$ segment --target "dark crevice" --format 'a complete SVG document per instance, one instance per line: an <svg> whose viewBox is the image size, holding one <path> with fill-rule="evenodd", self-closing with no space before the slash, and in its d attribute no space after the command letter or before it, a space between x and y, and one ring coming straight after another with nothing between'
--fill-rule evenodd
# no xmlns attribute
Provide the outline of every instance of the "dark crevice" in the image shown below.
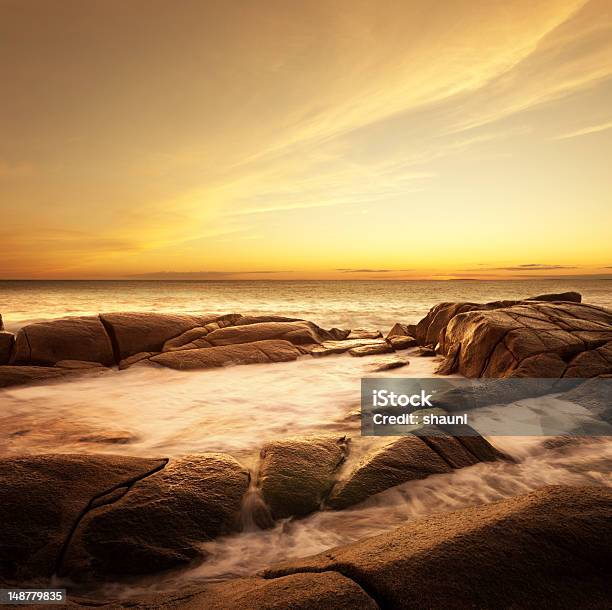
<svg viewBox="0 0 612 610"><path fill-rule="evenodd" d="M98 507L110 504L124 497L129 491L135 483L150 476L163 469L168 463L170 459L164 459L161 464L150 470L112 486L93 496L77 517L67 536L55 562L54 575L61 576L61 568L68 550L71 542L81 522L88 512ZM118 496L113 496L112 493L122 488L126 488L125 492ZM110 496L106 500L105 496Z"/></svg>
<svg viewBox="0 0 612 610"><path fill-rule="evenodd" d="M121 353L114 329L112 325L103 319L102 315L99 315L98 317L104 328L112 346L113 356L116 364L119 365L121 358Z"/></svg>
<svg viewBox="0 0 612 610"><path fill-rule="evenodd" d="M490 360L498 346L505 341L506 337L511 331L517 329L507 329L502 336L494 345L487 356L479 373L478 377L483 377L485 372L489 366Z"/></svg>

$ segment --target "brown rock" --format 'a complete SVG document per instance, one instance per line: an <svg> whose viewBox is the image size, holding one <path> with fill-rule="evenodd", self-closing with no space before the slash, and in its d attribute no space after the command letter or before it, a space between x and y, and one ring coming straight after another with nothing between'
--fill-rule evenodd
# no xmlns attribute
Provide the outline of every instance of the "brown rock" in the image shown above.
<svg viewBox="0 0 612 610"><path fill-rule="evenodd" d="M82 518L73 536L58 574L77 579L99 579L158 571L186 564L200 555L199 543L238 529L241 500L248 487L249 474L234 458L223 454L208 453L178 458L169 462L162 470L138 481L118 497L114 495L109 503L102 501Z"/></svg>
<svg viewBox="0 0 612 610"><path fill-rule="evenodd" d="M394 350L399 350L406 349L417 346L418 342L413 337L409 336L393 336L387 339L388 344L389 343Z"/></svg>
<svg viewBox="0 0 612 610"><path fill-rule="evenodd" d="M263 322L227 327L213 331L206 336L206 341L215 346L239 344L265 340L280 339L288 341L297 345L317 343L333 339L332 334L310 322L302 321L294 322Z"/></svg>
<svg viewBox="0 0 612 610"><path fill-rule="evenodd" d="M390 370L406 366L410 363L409 360L396 358L376 362L372 368L372 370L376 372Z"/></svg>
<svg viewBox="0 0 612 610"><path fill-rule="evenodd" d="M349 350L349 354L352 356L359 357L384 354L393 352L393 347L386 342L381 342L380 344L366 345L367 346L356 347Z"/></svg>
<svg viewBox="0 0 612 610"><path fill-rule="evenodd" d="M190 329L217 320L219 316L202 316L179 314L168 314L149 312L110 313L101 314L100 318L113 342L117 362L140 352L157 352L161 350L165 342L172 338L180 335Z"/></svg>
<svg viewBox="0 0 612 610"><path fill-rule="evenodd" d="M544 303L535 301L489 311L474 311L456 315L441 334L441 351L448 357L442 367L445 371L458 372L468 377L569 377L573 376L590 377L612 371L612 352L606 345L612 342L612 311L588 305L569 303Z"/></svg>
<svg viewBox="0 0 612 610"><path fill-rule="evenodd" d="M6 365L10 360L13 348L15 341L15 337L12 333L0 330L0 365Z"/></svg>
<svg viewBox="0 0 612 610"><path fill-rule="evenodd" d="M20 364L54 365L60 360L75 360L96 362L106 366L114 365L114 360L112 346L104 327L97 316L87 316L60 319L30 324L20 329L17 333L11 363Z"/></svg>
<svg viewBox="0 0 612 610"><path fill-rule="evenodd" d="M28 580L37 577L49 577L55 572L60 561L64 546L69 539L73 526L96 498L116 488L130 484L164 465L164 460L114 456L76 455L39 455L0 460L0 504L2 511L0 522L0 581L21 585Z"/></svg>
<svg viewBox="0 0 612 610"><path fill-rule="evenodd" d="M385 338L388 340L393 337L406 337L404 336L412 337L416 337L416 330L417 326L412 324L408 325L399 323L396 323L390 330Z"/></svg>
<svg viewBox="0 0 612 610"><path fill-rule="evenodd" d="M96 362L92 362L77 360L61 360L56 363L55 367L63 369L74 370L94 369L103 370L105 369L104 365Z"/></svg>
<svg viewBox="0 0 612 610"><path fill-rule="evenodd" d="M350 334L345 338L349 340L358 339L375 339L382 338L382 334L379 329L373 331L365 329L354 329L350 331Z"/></svg>
<svg viewBox="0 0 612 610"><path fill-rule="evenodd" d="M545 294L533 297L530 297L525 300L529 301L547 301L551 302L558 301L581 303L582 299L582 295L577 292L564 292L566 293L549 294Z"/></svg>
<svg viewBox="0 0 612 610"><path fill-rule="evenodd" d="M140 352L121 360L118 366L119 370L124 370L136 364L141 363L147 363L149 359L153 356L157 355L160 352Z"/></svg>
<svg viewBox="0 0 612 610"><path fill-rule="evenodd" d="M154 600L152 606L179 608L183 610L289 610L375 610L379 607L363 590L357 583L337 572L327 572L318 574L304 574L300 573L272 579L252 578L241 578L210 585L205 590L191 594L182 593L176 597L176 601L170 596L162 596Z"/></svg>
<svg viewBox="0 0 612 610"><path fill-rule="evenodd" d="M280 340L269 340L240 344L188 350L178 350L162 353L150 358L151 362L179 370L200 369L219 367L234 365L291 361L297 359L302 353L298 348L288 341Z"/></svg>
<svg viewBox="0 0 612 610"><path fill-rule="evenodd" d="M354 348L365 346L378 346L387 344L384 340L378 339L356 339L350 340L331 341L324 341L321 345L317 345L310 349L311 356L320 357L335 354L340 354Z"/></svg>
<svg viewBox="0 0 612 610"><path fill-rule="evenodd" d="M409 435L390 442L380 449L364 457L346 479L337 483L334 487L325 504L335 509L342 509L361 502L371 496L393 487L411 480L424 478L432 474L448 472L452 469L436 452L429 447L423 439L413 435Z"/></svg>
<svg viewBox="0 0 612 610"><path fill-rule="evenodd" d="M213 345L206 340L206 336L215 329L210 328L214 325L210 324L204 327L197 327L189 330L165 342L162 349L163 352L184 349L194 349L207 347L211 347Z"/></svg>
<svg viewBox="0 0 612 610"><path fill-rule="evenodd" d="M294 438L271 442L265 445L261 452L261 461L258 482L263 498L268 505L275 519L293 516L301 516L317 510L333 485L335 473L346 457L348 439L343 436L315 436Z"/></svg>
<svg viewBox="0 0 612 610"><path fill-rule="evenodd" d="M421 347L416 355L420 357L433 357L437 354L434 348L426 346L427 347Z"/></svg>
<svg viewBox="0 0 612 610"><path fill-rule="evenodd" d="M610 576L608 566L612 565L612 529L609 524L612 507L612 490L601 487L547 487L528 494L486 505L420 519L384 534L268 569L263 574L268 579L297 573L338 572L357 581L382 608L605 608L610 606Z"/></svg>
<svg viewBox="0 0 612 610"><path fill-rule="evenodd" d="M60 378L64 377L67 371L53 367L27 366L0 366L0 388L16 385L21 385Z"/></svg>

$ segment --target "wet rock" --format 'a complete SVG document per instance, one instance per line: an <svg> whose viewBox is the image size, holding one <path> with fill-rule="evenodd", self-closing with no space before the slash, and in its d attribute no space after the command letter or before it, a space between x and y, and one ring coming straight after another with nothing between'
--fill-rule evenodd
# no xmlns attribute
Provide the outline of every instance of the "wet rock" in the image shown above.
<svg viewBox="0 0 612 610"><path fill-rule="evenodd" d="M393 337L416 337L416 325L411 325L396 323L390 330L385 338L388 340Z"/></svg>
<svg viewBox="0 0 612 610"><path fill-rule="evenodd" d="M315 436L313 437L301 437L271 442L265 445L262 450L258 482L263 497L275 519L305 515L318 509L333 484L336 471L346 457L348 439L343 436Z"/></svg>
<svg viewBox="0 0 612 610"><path fill-rule="evenodd" d="M579 303L582 301L582 297L580 293L571 291L569 292L560 293L552 294L545 294L527 298L526 301L549 301L547 302L561 301Z"/></svg>
<svg viewBox="0 0 612 610"><path fill-rule="evenodd" d="M140 352L124 359L120 361L118 366L119 370L124 370L136 364L141 363L141 364L145 363L153 356L157 355L160 352Z"/></svg>
<svg viewBox="0 0 612 610"><path fill-rule="evenodd" d="M195 349L209 347L213 345L206 340L206 336L215 329L209 328L213 325L208 325L204 327L197 327L189 330L176 337L169 340L164 343L162 350L164 352L185 349Z"/></svg>
<svg viewBox="0 0 612 610"><path fill-rule="evenodd" d="M97 316L87 316L60 319L26 325L18 331L11 360L11 364L31 364L51 366L62 360L75 360L96 362L106 366L114 365L114 359L112 345L104 327Z"/></svg>
<svg viewBox="0 0 612 610"><path fill-rule="evenodd" d="M390 442L381 448L363 458L345 480L337 482L326 502L329 507L336 509L342 509L361 502L371 496L411 480L424 478L432 474L448 472L452 469L443 459L420 438L410 435Z"/></svg>
<svg viewBox="0 0 612 610"><path fill-rule="evenodd" d="M185 610L236 610L240 609L257 610L375 610L379 607L356 582L337 572L319 573L299 573L272 579L252 578L241 578L210 585L201 591L189 595L183 592L174 599L170 596L161 596L151 601L153 607L170 607Z"/></svg>
<svg viewBox="0 0 612 610"><path fill-rule="evenodd" d="M180 335L191 328L198 327L217 320L219 316L202 316L178 314L167 314L149 312L101 313L100 318L113 342L117 362L141 352L157 352L161 350L165 342L172 338Z"/></svg>
<svg viewBox="0 0 612 610"><path fill-rule="evenodd" d="M413 337L409 336L393 336L387 339L387 341L394 350L399 350L406 349L417 346L418 342Z"/></svg>
<svg viewBox="0 0 612 610"><path fill-rule="evenodd" d="M390 370L407 366L410 362L406 359L394 358L381 361L374 364L371 370L375 372L382 371Z"/></svg>
<svg viewBox="0 0 612 610"><path fill-rule="evenodd" d="M299 348L287 341L281 340L268 340L240 344L188 350L178 350L159 354L150 358L150 362L179 370L202 369L228 366L233 365L294 361L302 354Z"/></svg>
<svg viewBox="0 0 612 610"><path fill-rule="evenodd" d="M350 340L333 341L325 341L320 345L315 346L309 350L311 355L315 357L320 357L335 354L340 354L352 349L364 346L377 346L386 345L386 341L379 339L356 339Z"/></svg>
<svg viewBox="0 0 612 610"><path fill-rule="evenodd" d="M606 608L610 602L610 575L607 566L612 565L612 530L610 526L612 490L602 487L560 487L546 488L491 504L431 516L417 520L387 533L265 570L264 576L271 579L297 573L337 571L358 582L382 608Z"/></svg>
<svg viewBox="0 0 612 610"><path fill-rule="evenodd" d="M612 311L588 305L569 303L544 303L535 301L489 311L474 311L456 315L441 334L441 352L446 355L445 370L461 373L467 377L589 377L612 372Z"/></svg>
<svg viewBox="0 0 612 610"><path fill-rule="evenodd" d="M0 581L20 585L30 579L38 577L50 577L56 570L64 548L79 517L94 499L118 487L126 486L164 465L165 460L115 456L75 455L39 455L0 459L0 504L2 511L0 522Z"/></svg>
<svg viewBox="0 0 612 610"><path fill-rule="evenodd" d="M366 345L367 346L356 347L349 350L349 354L352 356L359 357L384 354L393 352L393 347L386 342L381 342L380 344Z"/></svg>
<svg viewBox="0 0 612 610"><path fill-rule="evenodd" d="M434 348L427 346L425 347L421 347L416 355L420 357L432 357L436 356L436 352Z"/></svg>
<svg viewBox="0 0 612 610"><path fill-rule="evenodd" d="M264 322L233 326L215 330L206 336L206 341L215 346L229 345L276 339L285 340L298 345L317 343L333 339L332 334L311 322L301 321L294 322Z"/></svg>
<svg viewBox="0 0 612 610"><path fill-rule="evenodd" d="M136 482L120 497L112 497L112 502L101 503L82 518L71 540L59 573L77 580L93 578L100 579L158 571L184 565L202 555L199 546L202 542L238 529L241 500L248 488L249 474L234 458L223 454L208 453L179 458L171 461L161 470Z"/></svg>
<svg viewBox="0 0 612 610"><path fill-rule="evenodd" d="M67 371L53 367L29 366L0 366L0 388L16 385L20 385L63 378L66 375Z"/></svg>
<svg viewBox="0 0 612 610"><path fill-rule="evenodd" d="M12 333L0 330L0 365L6 365L10 360L15 340L15 337Z"/></svg>
<svg viewBox="0 0 612 610"><path fill-rule="evenodd" d="M349 340L358 339L375 339L382 338L382 334L379 329L373 331L365 329L354 329L350 331L350 334L345 338Z"/></svg>

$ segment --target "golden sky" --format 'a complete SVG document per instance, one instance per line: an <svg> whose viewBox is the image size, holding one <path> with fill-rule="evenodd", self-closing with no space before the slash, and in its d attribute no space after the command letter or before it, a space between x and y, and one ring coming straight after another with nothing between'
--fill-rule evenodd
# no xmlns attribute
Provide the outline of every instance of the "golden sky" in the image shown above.
<svg viewBox="0 0 612 610"><path fill-rule="evenodd" d="M0 278L118 278L123 277L254 278L387 278L534 277L612 273L612 0L443 0L439 2L355 0L0 0Z"/></svg>

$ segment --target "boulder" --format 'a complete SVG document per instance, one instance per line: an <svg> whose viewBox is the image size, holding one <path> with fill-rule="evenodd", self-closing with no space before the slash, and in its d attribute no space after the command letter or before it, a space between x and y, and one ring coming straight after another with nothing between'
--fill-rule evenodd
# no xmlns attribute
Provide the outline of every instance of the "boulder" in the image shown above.
<svg viewBox="0 0 612 610"><path fill-rule="evenodd" d="M68 371L60 368L35 366L0 366L0 388L16 385L21 385L43 381L58 379L64 377Z"/></svg>
<svg viewBox="0 0 612 610"><path fill-rule="evenodd" d="M447 357L441 368L446 372L457 372L467 377L589 377L612 372L612 312L605 309L583 304L565 303L548 303L535 301L492 310L467 312L455 315L441 333L441 352Z"/></svg>
<svg viewBox="0 0 612 610"><path fill-rule="evenodd" d="M350 340L355 339L373 339L382 338L382 333L378 330L373 331L365 329L352 329L346 339Z"/></svg>
<svg viewBox="0 0 612 610"><path fill-rule="evenodd" d="M547 294L545 294L527 298L526 301L546 301L550 302L559 301L572 302L577 303L581 303L582 299L582 295L579 293L570 291L570 292Z"/></svg>
<svg viewBox="0 0 612 610"><path fill-rule="evenodd" d="M227 327L213 331L206 336L206 341L215 346L229 345L276 339L286 340L297 345L320 343L334 338L332 334L311 322L303 321L293 322L263 322Z"/></svg>
<svg viewBox="0 0 612 610"><path fill-rule="evenodd" d="M162 348L163 352L186 349L195 349L209 347L213 345L206 340L206 336L215 329L210 328L211 324L204 327L196 327L185 332L180 335L165 342Z"/></svg>
<svg viewBox="0 0 612 610"><path fill-rule="evenodd" d="M410 361L406 359L398 358L388 358L390 359L382 360L377 362L373 365L371 370L375 372L385 371L403 367L409 365Z"/></svg>
<svg viewBox="0 0 612 610"><path fill-rule="evenodd" d="M356 347L349 350L349 354L352 356L359 357L384 354L394 352L393 347L386 342L381 342L380 344L366 345L367 346Z"/></svg>
<svg viewBox="0 0 612 610"><path fill-rule="evenodd" d="M0 330L0 365L6 365L10 360L15 340L15 337L12 333Z"/></svg>
<svg viewBox="0 0 612 610"><path fill-rule="evenodd" d="M345 340L341 340L325 341L321 344L313 347L309 350L310 354L315 357L320 357L335 354L341 354L351 349L366 346L379 346L386 345L386 341L379 339L347 339Z"/></svg>
<svg viewBox="0 0 612 610"><path fill-rule="evenodd" d="M238 531L241 500L249 485L249 473L233 457L215 452L182 457L172 460L161 470L106 498L101 498L81 519L73 534L58 572L75 580L102 579L153 572L183 565L202 555L200 544L222 534Z"/></svg>
<svg viewBox="0 0 612 610"><path fill-rule="evenodd" d="M165 608L170 607L182 610L236 610L240 609L259 610L377 610L379 607L356 582L336 572L300 573L272 579L254 578L242 578L209 585L204 590L192 593L181 592L175 596L162 595L152 600L151 607Z"/></svg>
<svg viewBox="0 0 612 610"><path fill-rule="evenodd" d="M292 438L268 443L262 448L258 484L263 498L275 519L293 516L302 516L318 509L334 483L334 478L338 468L346 458L348 439L343 436L315 436Z"/></svg>
<svg viewBox="0 0 612 610"><path fill-rule="evenodd" d="M164 343L170 339L178 336L190 329L214 322L219 319L219 316L211 316L176 314L168 314L149 312L128 312L124 313L111 313L101 314L100 318L113 342L116 361L120 362L128 357L141 352L154 352L161 351Z"/></svg>
<svg viewBox="0 0 612 610"><path fill-rule="evenodd" d="M84 361L78 360L61 360L56 363L55 367L63 369L72 370L90 370L92 369L103 370L107 369L102 364L95 362Z"/></svg>
<svg viewBox="0 0 612 610"><path fill-rule="evenodd" d="M413 337L409 336L393 336L387 339L387 341L394 350L398 350L407 349L412 347L416 347L419 343Z"/></svg>
<svg viewBox="0 0 612 610"><path fill-rule="evenodd" d="M4 330L4 325L3 321L2 314L0 314L0 331Z"/></svg>
<svg viewBox="0 0 612 610"><path fill-rule="evenodd" d="M329 507L336 509L342 509L361 502L371 496L411 480L424 478L432 474L451 472L451 467L435 451L428 446L424 440L414 435L409 435L392 441L363 458L345 480L339 481L334 487L326 502Z"/></svg>
<svg viewBox="0 0 612 610"><path fill-rule="evenodd" d="M2 511L0 522L0 581L20 585L36 577L49 577L55 573L75 525L83 514L87 512L95 501L116 489L128 486L164 466L165 460L115 456L114 455L42 455L1 459L0 464L0 504Z"/></svg>
<svg viewBox="0 0 612 610"><path fill-rule="evenodd" d="M17 332L11 364L33 364L47 366L51 366L62 360L75 360L96 362L109 367L115 363L112 345L104 327L97 316L85 316L53 320L26 325Z"/></svg>
<svg viewBox="0 0 612 610"><path fill-rule="evenodd" d="M297 359L302 353L299 348L287 341L281 340L266 340L257 342L197 349L171 351L152 356L149 360L154 363L175 369L183 370L213 368L234 365L292 361Z"/></svg>
<svg viewBox="0 0 612 610"><path fill-rule="evenodd" d="M544 487L528 494L485 505L419 519L387 533L330 550L310 558L300 559L264 570L263 577L271 579L298 573L339 573L356 581L381 608L606 608L610 606L610 566L612 562L612 529L609 524L612 511L612 490L602 487L559 487Z"/></svg>
<svg viewBox="0 0 612 610"><path fill-rule="evenodd" d="M416 337L416 325L409 325L398 323L396 323L390 330L385 338L388 340L393 337L406 337L404 336L412 337Z"/></svg>

